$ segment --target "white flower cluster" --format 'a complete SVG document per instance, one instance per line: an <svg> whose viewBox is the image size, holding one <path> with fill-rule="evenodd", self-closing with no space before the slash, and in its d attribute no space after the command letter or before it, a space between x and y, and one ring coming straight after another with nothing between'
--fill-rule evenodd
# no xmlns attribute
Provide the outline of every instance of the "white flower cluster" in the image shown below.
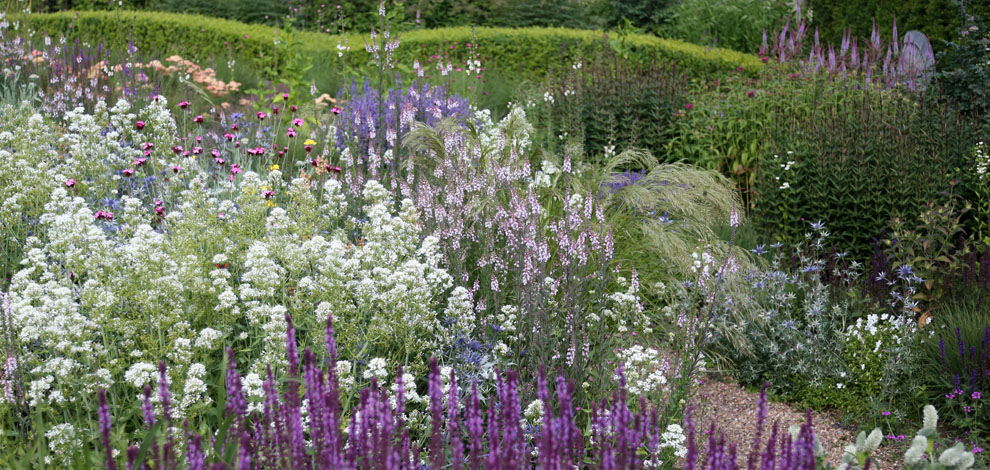
<svg viewBox="0 0 990 470"><path fill-rule="evenodd" d="M666 393L668 388L668 374L672 373L671 361L657 350L639 345L636 345L623 349L617 353L619 362L623 365L623 370L627 383L627 389L631 394L640 396L655 393ZM615 373L615 380L619 379L619 375Z"/></svg>

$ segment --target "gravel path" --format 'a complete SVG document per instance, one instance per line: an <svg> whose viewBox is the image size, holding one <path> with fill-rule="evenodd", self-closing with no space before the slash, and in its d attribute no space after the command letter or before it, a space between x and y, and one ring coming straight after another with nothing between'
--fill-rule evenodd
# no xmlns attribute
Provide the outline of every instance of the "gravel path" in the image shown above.
<svg viewBox="0 0 990 470"><path fill-rule="evenodd" d="M709 377L699 386L692 404L696 407L694 413L699 442L699 450L704 452L707 430L714 419L716 429L725 432L726 442L736 442L740 468L745 469L752 442L752 437L756 430L756 415L759 393L747 392L740 384L728 383ZM859 430L842 425L837 413L812 412L812 420L816 434L828 454L828 461L834 466L839 465L845 447L853 442ZM764 434L764 443L774 422L778 422L780 431L786 431L790 425L804 423L806 413L790 405L771 401L768 405L768 413ZM901 465L893 445L885 445L875 454L883 470L897 470Z"/></svg>

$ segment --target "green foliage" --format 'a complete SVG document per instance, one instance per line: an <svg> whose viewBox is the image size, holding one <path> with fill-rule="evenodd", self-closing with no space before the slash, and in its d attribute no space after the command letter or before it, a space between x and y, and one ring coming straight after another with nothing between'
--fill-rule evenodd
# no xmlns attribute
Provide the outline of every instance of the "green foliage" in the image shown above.
<svg viewBox="0 0 990 470"><path fill-rule="evenodd" d="M899 217L894 217L890 224L891 234L883 241L886 247L894 268L904 265L911 266L923 280L924 289L916 295L917 299L932 302L943 299L954 288L947 273L961 273L965 267L964 256L969 253L969 247L965 242L965 230L961 221L963 215L971 209L971 205L951 191L958 181L952 180L948 191L944 195L945 202L927 201L921 210L918 223L914 225Z"/></svg>
<svg viewBox="0 0 990 470"><path fill-rule="evenodd" d="M664 27L662 32L665 37L672 37L702 45L712 45L749 53L757 53L761 44L763 31L771 32L780 29L793 9L793 2L788 0L683 0L671 9L669 24Z"/></svg>
<svg viewBox="0 0 990 470"><path fill-rule="evenodd" d="M565 64L564 69L545 83L544 94L535 98L542 106L542 125L551 136L563 132L582 139L585 161L600 164L612 156L629 149L645 149L655 155L661 155L672 137L675 120L687 101L687 85L683 74L674 67L662 65L639 66L608 52L603 57L573 64Z"/></svg>
<svg viewBox="0 0 990 470"><path fill-rule="evenodd" d="M807 113L795 113L784 103L775 109L769 136L772 158L764 158L757 187L756 215L765 228L781 240L798 240L800 220L823 220L835 233L834 243L840 251L847 251L856 259L866 259L873 240L894 216L913 220L919 208L949 187L949 183L964 164L976 139L976 129L971 122L948 109L923 98L912 98L895 91L844 88L840 82L817 88L815 106Z"/></svg>
<svg viewBox="0 0 990 470"><path fill-rule="evenodd" d="M958 32L962 18L958 5L959 1L965 4L970 14L986 15L990 10L990 3L968 0L866 0L855 2L844 0L809 0L809 6L812 13L812 27L819 29L822 40L837 43L841 40L843 31L848 30L856 37L868 37L875 21L882 34L891 35L893 28L893 23L895 16L900 36L910 30L919 30L930 37L934 46L938 46L940 40L952 40L958 37Z"/></svg>
<svg viewBox="0 0 990 470"><path fill-rule="evenodd" d="M95 43L100 41L107 47L121 49L131 40L147 56L164 56L177 53L194 60L205 59L228 51L259 68L274 66L281 70L285 59L274 54L274 28L194 15L127 11L123 12L80 12L77 16L68 13L36 14L20 17L22 25L56 36L63 33L70 37ZM560 28L526 28L522 29L457 27L432 30L420 30L404 33L400 36L402 44L396 53L396 60L407 67L425 51L456 42L480 42L493 68L520 78L542 78L552 64L574 62L581 58L594 56L609 47L601 32ZM626 39L632 58L644 64L658 58L677 63L679 68L692 77L714 76L741 66L755 73L762 65L755 56L722 49L709 50L696 45L644 35L633 35ZM312 32L299 32L300 50L322 63L338 63L342 60L356 70L367 67L370 59L363 47L365 37L358 35L338 37ZM338 56L337 44L347 44L351 48Z"/></svg>
<svg viewBox="0 0 990 470"><path fill-rule="evenodd" d="M952 40L943 42L944 51L939 54L936 79L941 93L965 112L985 114L990 110L990 61L990 32L981 17L970 16L966 21L959 35Z"/></svg>

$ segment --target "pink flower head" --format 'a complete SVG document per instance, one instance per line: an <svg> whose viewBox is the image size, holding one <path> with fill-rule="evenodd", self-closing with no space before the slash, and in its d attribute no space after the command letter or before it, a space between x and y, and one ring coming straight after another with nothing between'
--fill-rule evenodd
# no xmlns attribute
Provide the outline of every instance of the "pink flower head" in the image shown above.
<svg viewBox="0 0 990 470"><path fill-rule="evenodd" d="M236 123L232 125L231 128L232 131L236 131L240 129L239 128L238 123L237 125Z"/></svg>
<svg viewBox="0 0 990 470"><path fill-rule="evenodd" d="M737 72L743 72L744 68L743 66L738 66L737 68Z"/></svg>
<svg viewBox="0 0 990 470"><path fill-rule="evenodd" d="M181 169L180 166L176 165L175 164L172 168L173 173L177 174Z"/></svg>
<svg viewBox="0 0 990 470"><path fill-rule="evenodd" d="M144 149L143 154L146 157L150 157L150 156L152 152L149 150L145 150Z"/></svg>
<svg viewBox="0 0 990 470"><path fill-rule="evenodd" d="M747 96L751 98L755 96L755 91L751 90L747 92Z"/></svg>
<svg viewBox="0 0 990 470"><path fill-rule="evenodd" d="M769 57L762 57L761 60L761 62L765 64L769 62Z"/></svg>
<svg viewBox="0 0 990 470"><path fill-rule="evenodd" d="M203 138L201 137L203 136L196 136L195 141L196 139L197 143L201 143Z"/></svg>
<svg viewBox="0 0 990 470"><path fill-rule="evenodd" d="M135 124L136 129L138 130L142 130L145 126L146 125L144 121L137 121Z"/></svg>
<svg viewBox="0 0 990 470"><path fill-rule="evenodd" d="M177 145L172 147L171 146L172 151L177 155L182 153L184 149L181 145Z"/></svg>
<svg viewBox="0 0 990 470"><path fill-rule="evenodd" d="M216 164L222 166L226 163L225 159L218 157L216 157L215 160Z"/></svg>
<svg viewBox="0 0 990 470"><path fill-rule="evenodd" d="M187 101L181 101L178 105L181 109L187 109L190 103Z"/></svg>
<svg viewBox="0 0 990 470"><path fill-rule="evenodd" d="M163 206L158 206L156 207L155 208L155 213L160 217L164 215L165 210Z"/></svg>
<svg viewBox="0 0 990 470"><path fill-rule="evenodd" d="M151 142L145 142L142 146L143 150L149 151L154 149L154 144Z"/></svg>
<svg viewBox="0 0 990 470"><path fill-rule="evenodd" d="M291 113L295 113L298 109L298 106L294 105L291 105L289 108Z"/></svg>
<svg viewBox="0 0 990 470"><path fill-rule="evenodd" d="M301 127L303 124L303 120L299 118L296 118L292 120L292 124L297 127Z"/></svg>
<svg viewBox="0 0 990 470"><path fill-rule="evenodd" d="M311 145L304 145L304 150L308 153L312 151L313 150L313 146Z"/></svg>
<svg viewBox="0 0 990 470"><path fill-rule="evenodd" d="M274 191L270 190L266 190L262 192L262 194L265 199L269 199L275 195Z"/></svg>
<svg viewBox="0 0 990 470"><path fill-rule="evenodd" d="M75 186L76 182L74 179L70 178L65 181L64 184L67 188L71 188Z"/></svg>
<svg viewBox="0 0 990 470"><path fill-rule="evenodd" d="M880 413L882 414L880 415L885 416L890 416L891 414L892 413L888 411L884 411Z"/></svg>
<svg viewBox="0 0 990 470"><path fill-rule="evenodd" d="M341 168L338 166L334 166L332 169L333 172L335 173L339 173L341 172Z"/></svg>
<svg viewBox="0 0 990 470"><path fill-rule="evenodd" d="M105 220L112 221L114 217L114 213L107 211L100 210L96 212L95 211L94 216L96 220Z"/></svg>
<svg viewBox="0 0 990 470"><path fill-rule="evenodd" d="M192 119L196 123L203 123L204 118L203 117L202 115L198 115Z"/></svg>
<svg viewBox="0 0 990 470"><path fill-rule="evenodd" d="M233 141L235 135L230 133L226 133L222 136L229 142Z"/></svg>
<svg viewBox="0 0 990 470"><path fill-rule="evenodd" d="M981 399L981 392L977 391L974 391L971 396L971 397L973 400L977 400Z"/></svg>
<svg viewBox="0 0 990 470"><path fill-rule="evenodd" d="M283 101L288 101L289 98L289 94L285 93L282 94Z"/></svg>
<svg viewBox="0 0 990 470"><path fill-rule="evenodd" d="M122 173L125 177L129 177L133 175L134 174L134 170L132 169L126 169L122 171Z"/></svg>
<svg viewBox="0 0 990 470"><path fill-rule="evenodd" d="M192 152L195 155L201 154L202 153L204 149L202 147L196 146L197 147L193 147Z"/></svg>
<svg viewBox="0 0 990 470"><path fill-rule="evenodd" d="M318 166L319 164L318 160L316 158L312 158L314 159L311 159L311 163L314 168Z"/></svg>
<svg viewBox="0 0 990 470"><path fill-rule="evenodd" d="M211 155L216 158L220 156L220 153L218 149L215 148L211 150Z"/></svg>
<svg viewBox="0 0 990 470"><path fill-rule="evenodd" d="M272 114L274 115L278 115L279 111L279 109L277 106L273 106L272 109Z"/></svg>
<svg viewBox="0 0 990 470"><path fill-rule="evenodd" d="M231 173L235 174L239 174L243 171L241 167L237 164L232 164L231 167Z"/></svg>
<svg viewBox="0 0 990 470"><path fill-rule="evenodd" d="M283 157L285 153L285 152L280 150L279 152L278 150L278 157Z"/></svg>
<svg viewBox="0 0 990 470"><path fill-rule="evenodd" d="M341 109L338 107L337 106L333 106L331 109L331 112L336 115L338 115L341 113Z"/></svg>
<svg viewBox="0 0 990 470"><path fill-rule="evenodd" d="M286 133L287 137L294 137L296 136L296 132L294 128L290 127L286 130Z"/></svg>
<svg viewBox="0 0 990 470"><path fill-rule="evenodd" d="M145 164L147 160L147 158L138 158L134 160L133 164L135 167L139 167Z"/></svg>
<svg viewBox="0 0 990 470"><path fill-rule="evenodd" d="M689 103L685 105L685 109L689 110L693 109L693 104L691 103Z"/></svg>
<svg viewBox="0 0 990 470"><path fill-rule="evenodd" d="M267 115L265 112L261 111L260 111L256 113L257 118L260 120L264 120Z"/></svg>

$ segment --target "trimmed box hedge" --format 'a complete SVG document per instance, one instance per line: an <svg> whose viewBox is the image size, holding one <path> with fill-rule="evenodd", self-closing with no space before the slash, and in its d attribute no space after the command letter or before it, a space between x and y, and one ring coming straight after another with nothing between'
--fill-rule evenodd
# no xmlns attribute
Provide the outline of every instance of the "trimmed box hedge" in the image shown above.
<svg viewBox="0 0 990 470"><path fill-rule="evenodd" d="M23 15L15 18L22 26L54 36L64 34L69 38L122 50L131 40L144 56L165 57L172 54L199 60L230 52L242 60L249 60L259 67L278 66L278 59L273 57L275 34L283 34L275 28L195 15L137 11L89 11ZM415 57L422 57L454 42L479 44L483 55L489 57L487 66L528 78L542 78L553 64L568 63L610 47L601 31L554 28L485 28L453 27L400 33L401 43L397 54L400 62L409 65ZM646 35L631 35L623 39L631 59L647 62L657 59L673 61L692 78L706 78L743 67L746 72L754 73L763 65L756 56L723 49L711 49L683 42ZM338 61L338 37L312 32L297 32L304 51L312 54L322 61ZM369 56L364 50L365 35L351 35L346 38L351 49L342 56L352 67L367 66Z"/></svg>

